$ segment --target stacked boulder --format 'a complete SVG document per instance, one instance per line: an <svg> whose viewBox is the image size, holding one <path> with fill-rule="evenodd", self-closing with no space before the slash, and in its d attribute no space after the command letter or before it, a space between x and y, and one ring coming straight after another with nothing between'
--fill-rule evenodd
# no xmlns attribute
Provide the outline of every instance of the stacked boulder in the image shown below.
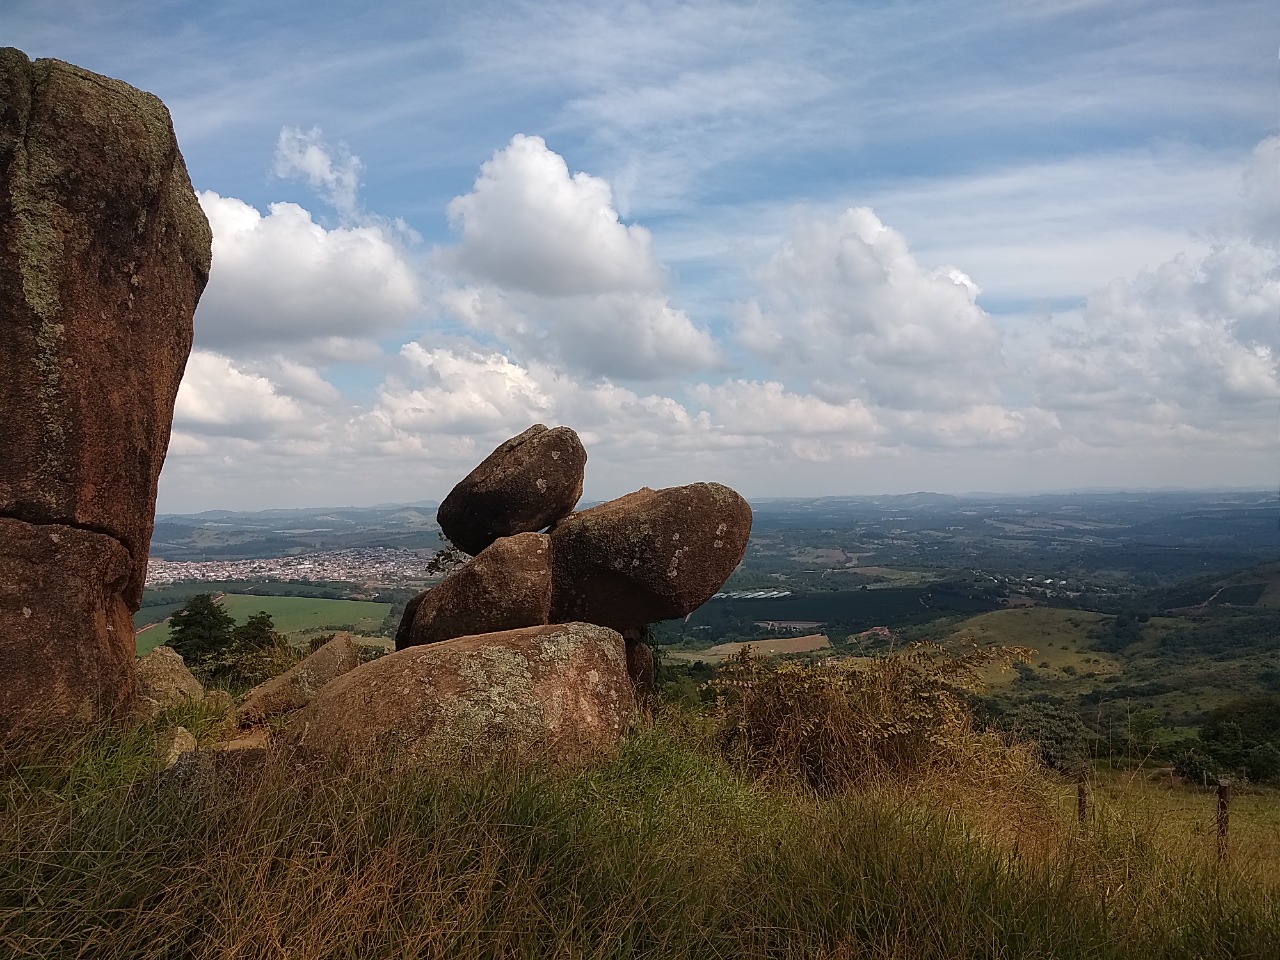
<svg viewBox="0 0 1280 960"><path fill-rule="evenodd" d="M582 490L586 455L576 433L565 426L551 429L539 424L501 445L451 491L437 512L443 535L476 558L409 603L396 638L397 649L449 640L461 636L549 624L585 622L607 627L629 637L634 676L647 658L636 652L640 630L649 623L685 616L713 596L742 559L750 532L752 511L744 499L726 486L709 482L656 490L646 488L574 514Z"/></svg>
<svg viewBox="0 0 1280 960"><path fill-rule="evenodd" d="M564 760L615 743L650 690L653 657L641 639L646 624L687 615L715 594L743 557L751 526L750 505L731 489L712 482L637 492L574 514L583 487L586 453L573 429L538 424L502 444L451 491L437 513L444 536L475 557L409 602L396 637L396 652L350 670L317 691L304 708L291 715L286 737L293 745L326 752L391 755L408 762L436 758L508 756L526 746Z"/></svg>
<svg viewBox="0 0 1280 960"><path fill-rule="evenodd" d="M132 709L136 692L132 614L140 607L159 476L169 440L175 398L192 342L194 309L207 281L211 255L211 231L196 199L164 105L151 94L55 60L31 60L14 48L0 50L0 371L0 621L0 744L80 722L118 717Z"/></svg>

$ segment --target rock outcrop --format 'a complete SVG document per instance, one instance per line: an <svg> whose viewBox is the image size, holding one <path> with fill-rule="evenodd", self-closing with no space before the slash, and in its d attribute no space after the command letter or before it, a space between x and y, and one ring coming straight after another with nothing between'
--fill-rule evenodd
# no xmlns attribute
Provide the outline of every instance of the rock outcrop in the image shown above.
<svg viewBox="0 0 1280 960"><path fill-rule="evenodd" d="M578 513L558 523L551 533L553 571L552 622L587 621L623 631L659 621L685 616L713 596L742 559L749 538L752 516L749 504L732 489L716 483L697 483L684 486L654 490L646 488Z"/></svg>
<svg viewBox="0 0 1280 960"><path fill-rule="evenodd" d="M0 539L0 665L0 729L18 727L31 709L52 718L119 713L133 698L133 638L127 615L139 605L145 577L158 479L169 439L174 401L192 341L192 316L209 274L211 233L191 186L164 104L152 95L55 60L31 61L18 50L0 48L0 370L0 517L24 527ZM56 559L71 550L72 567L63 570ZM32 636L37 620L45 633Z"/></svg>
<svg viewBox="0 0 1280 960"><path fill-rule="evenodd" d="M571 512L582 495L586 453L577 435L571 428L537 424L499 446L453 489L438 508L437 519L445 535L463 551L476 556L498 539L520 533L541 531Z"/></svg>
<svg viewBox="0 0 1280 960"><path fill-rule="evenodd" d="M246 694L237 712L238 721L242 726L261 723L274 717L305 707L326 684L358 666L361 659L361 648L348 633L339 633L286 672L255 687Z"/></svg>
<svg viewBox="0 0 1280 960"><path fill-rule="evenodd" d="M734 490L707 482L657 490L647 488L575 514L568 512L580 496L586 455L572 430L537 425L501 445L449 494L437 513L443 532L466 551L484 543L484 549L472 562L408 603L395 639L397 650L468 635L534 624L588 622L623 633L628 670L644 707L651 706L654 684L653 652L642 640L642 628L651 623L687 615L715 594L743 558L753 521L750 506ZM561 476L557 489L572 490L572 497L538 499L552 488L542 477L565 463L574 468ZM550 531L533 546L535 534L503 532L539 528L550 521ZM547 507L536 516L530 505ZM549 580L543 564L550 562Z"/></svg>
<svg viewBox="0 0 1280 960"><path fill-rule="evenodd" d="M593 624L573 623L491 633L406 649L369 662L328 684L306 708L293 716L287 735L289 744L308 750L388 757L398 763L507 757L526 749L545 751L558 760L577 759L615 743L632 718L636 701L627 675L623 638L614 631Z"/></svg>
<svg viewBox="0 0 1280 960"><path fill-rule="evenodd" d="M450 640L459 637L548 624L551 607L551 572L550 539L546 534L523 533L497 540L467 564L452 573L439 584L413 599L411 611L408 607L396 637L396 649Z"/></svg>
<svg viewBox="0 0 1280 960"><path fill-rule="evenodd" d="M158 646L137 661L138 695L138 710L143 717L154 718L165 710L179 705L185 700L201 700L205 694L202 685L186 666L182 656L168 646Z"/></svg>

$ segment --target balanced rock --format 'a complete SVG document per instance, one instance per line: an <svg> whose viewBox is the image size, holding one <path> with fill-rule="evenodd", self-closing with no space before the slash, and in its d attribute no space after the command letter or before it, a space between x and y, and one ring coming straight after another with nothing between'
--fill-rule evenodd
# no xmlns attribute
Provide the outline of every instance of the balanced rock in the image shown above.
<svg viewBox="0 0 1280 960"><path fill-rule="evenodd" d="M137 661L138 695L138 710L144 716L152 719L165 710L178 705L188 699L198 701L204 697L204 691L200 682L188 669L181 655L168 646L158 646Z"/></svg>
<svg viewBox="0 0 1280 960"><path fill-rule="evenodd" d="M685 616L714 595L740 562L749 538L752 516L749 504L732 489L716 483L699 483L656 490L646 488L562 519L551 531L553 567L552 622L581 620L623 631L659 621Z"/></svg>
<svg viewBox="0 0 1280 960"><path fill-rule="evenodd" d="M500 444L480 465L454 487L438 509L437 519L444 534L463 551L475 556L500 537L543 530L572 511L582 494L586 453L576 433L568 427L549 428L537 423L519 435Z"/></svg>
<svg viewBox="0 0 1280 960"><path fill-rule="evenodd" d="M255 687L246 694L236 715L242 726L264 722L271 718L306 706L326 684L358 666L361 658L361 648L348 633L339 633L286 672Z"/></svg>
<svg viewBox="0 0 1280 960"><path fill-rule="evenodd" d="M192 341L192 316L209 272L211 235L178 150L167 110L155 96L55 60L30 61L20 50L0 48L0 370L0 516L108 537L121 548L125 570L120 580L114 553L87 593L98 605L56 588L65 577L91 574L40 567L17 590L30 593L14 620L7 610L0 621L0 658L24 665L21 673L6 675L5 702L120 705L133 693L133 632L115 628L121 610L137 610L145 579L157 484L169 438L174 402ZM28 653L20 639L35 618L45 621L52 655ZM27 563L33 558L28 545L4 563Z"/></svg>
<svg viewBox="0 0 1280 960"><path fill-rule="evenodd" d="M396 650L449 640L459 637L547 624L550 620L551 596L550 538L546 534L523 533L497 540L464 566L454 571L440 583L414 598L407 606L396 636Z"/></svg>
<svg viewBox="0 0 1280 960"><path fill-rule="evenodd" d="M304 749L388 758L397 764L494 758L525 750L546 751L555 759L575 759L615 743L633 717L636 701L627 675L623 640L617 632L593 624L575 623L527 628L468 637L401 650L363 665L328 684L306 708L294 715L286 736L291 744Z"/></svg>
<svg viewBox="0 0 1280 960"><path fill-rule="evenodd" d="M125 714L133 705L136 684L133 622L122 596L131 574L131 559L125 547L109 536L59 524L34 524L0 516L0 744L69 725Z"/></svg>

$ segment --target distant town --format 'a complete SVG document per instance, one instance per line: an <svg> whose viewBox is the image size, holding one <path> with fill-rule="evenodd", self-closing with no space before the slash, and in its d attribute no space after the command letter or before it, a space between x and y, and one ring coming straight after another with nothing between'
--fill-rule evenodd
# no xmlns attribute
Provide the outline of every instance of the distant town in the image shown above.
<svg viewBox="0 0 1280 960"><path fill-rule="evenodd" d="M195 561L170 561L152 557L149 562L146 584L150 587L197 581L272 579L291 581L341 581L365 584L388 584L424 578L426 565L436 551L429 549L410 549L386 547L364 547L309 553L283 557Z"/></svg>

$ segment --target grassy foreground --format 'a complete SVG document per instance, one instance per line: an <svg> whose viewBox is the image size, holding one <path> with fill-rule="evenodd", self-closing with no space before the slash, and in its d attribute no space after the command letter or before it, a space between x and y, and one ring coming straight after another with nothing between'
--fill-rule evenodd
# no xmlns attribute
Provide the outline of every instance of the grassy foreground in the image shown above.
<svg viewBox="0 0 1280 960"><path fill-rule="evenodd" d="M570 769L496 767L397 774L371 766L334 766L302 772L277 756L253 779L194 790L159 786L150 777L152 727L98 736L44 755L0 761L0 955L18 958L634 958L1275 958L1280 935L1280 880L1275 863L1224 862L1163 828L1162 818L1104 798L1087 826L1079 827L1064 801L1073 788L1035 775L977 776L955 767L865 783L852 792L816 797L778 781L754 782L719 754L702 717L663 715L593 767ZM200 730L211 718L176 717Z"/></svg>

